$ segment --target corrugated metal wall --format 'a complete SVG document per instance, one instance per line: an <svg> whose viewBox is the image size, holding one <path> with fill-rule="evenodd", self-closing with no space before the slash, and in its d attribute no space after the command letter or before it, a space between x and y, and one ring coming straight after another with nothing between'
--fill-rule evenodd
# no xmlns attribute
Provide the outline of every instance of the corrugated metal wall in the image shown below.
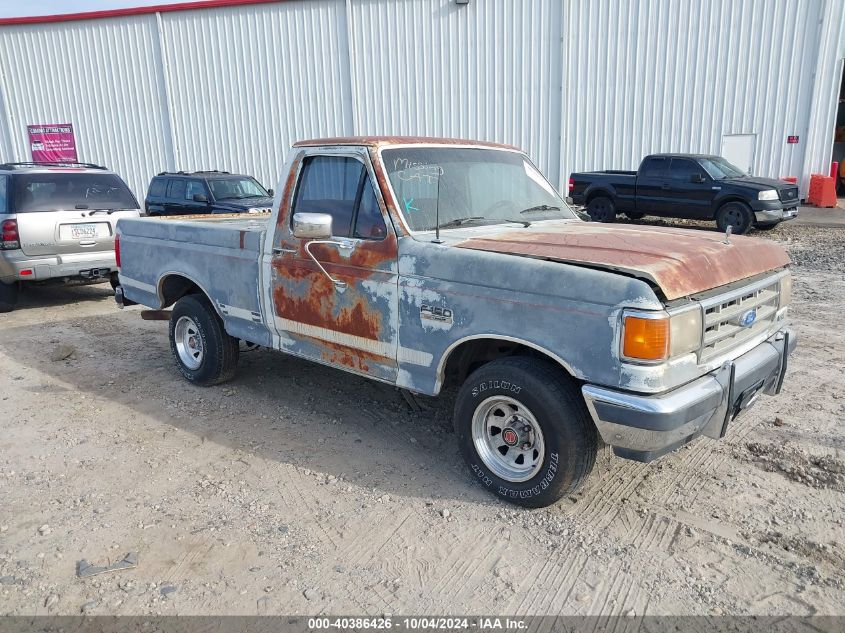
<svg viewBox="0 0 845 633"><path fill-rule="evenodd" d="M2 160L31 160L26 128L28 124L51 123L73 123L80 160L105 164L121 173L139 197L144 197L151 174L165 166L169 140L162 135L162 122L166 115L161 93L164 87L160 67L154 63L157 47L155 16L53 24L46 28L42 25L0 27L0 94L4 99L0 114L5 110L8 139L11 146Z"/></svg>
<svg viewBox="0 0 845 633"><path fill-rule="evenodd" d="M275 186L287 148L295 139L344 134L423 134L467 137L512 143L524 147L554 183L561 184L572 170L635 167L643 154L656 151L720 152L723 134L756 134L756 173L777 176L826 171L832 137L838 75L845 52L845 3L840 0L596 0L472 0L465 6L450 0L291 0L275 3L44 25L0 27L0 159L29 159L26 124L73 122L82 159L105 163L122 173L140 198L151 176L160 170L214 168L253 173L266 184ZM788 134L799 134L799 144L786 144Z"/></svg>
<svg viewBox="0 0 845 633"><path fill-rule="evenodd" d="M692 3L681 0L594 0L568 3L563 19L567 27L563 85L566 96L563 112L562 171L567 172L586 169L636 169L643 155L656 152L720 153L723 134L756 134L754 173L774 177L802 174L815 67L819 51L820 20L825 3L819 0L715 0ZM786 144L789 134L799 135L805 142Z"/></svg>

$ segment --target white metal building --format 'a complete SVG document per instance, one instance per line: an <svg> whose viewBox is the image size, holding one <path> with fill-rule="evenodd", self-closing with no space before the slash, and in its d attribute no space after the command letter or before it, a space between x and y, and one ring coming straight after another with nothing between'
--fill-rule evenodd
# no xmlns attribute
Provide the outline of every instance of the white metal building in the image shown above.
<svg viewBox="0 0 845 633"><path fill-rule="evenodd" d="M140 199L152 175L163 170L223 169L253 174L268 186L276 185L288 145L301 138L357 134L415 134L453 136L512 143L525 148L554 183L563 184L572 170L636 167L644 154L659 151L722 153L760 176L798 176L806 193L810 173L829 172L845 54L845 0L200 0L178 6L149 6L152 0L76 0L72 10L93 13L44 16L37 0L0 10L0 161L31 159L26 125L73 123L81 160L102 163L122 173Z"/></svg>

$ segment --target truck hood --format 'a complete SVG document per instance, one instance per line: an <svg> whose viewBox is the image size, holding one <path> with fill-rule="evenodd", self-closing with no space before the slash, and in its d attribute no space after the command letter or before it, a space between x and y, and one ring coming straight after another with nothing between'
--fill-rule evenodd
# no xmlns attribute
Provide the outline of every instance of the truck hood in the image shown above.
<svg viewBox="0 0 845 633"><path fill-rule="evenodd" d="M569 222L543 223L543 230L483 227L485 230L454 244L456 247L547 259L616 271L647 280L659 287L668 301L705 291L788 265L791 259L783 248L767 240L732 235L727 244L723 234L708 231L636 226L611 226L595 223Z"/></svg>
<svg viewBox="0 0 845 633"><path fill-rule="evenodd" d="M743 177L730 178L715 181L716 183L721 182L729 182L734 185L741 186L746 186L750 189L757 191L772 189L779 191L788 189L797 188L795 184L781 180L752 176L741 176Z"/></svg>

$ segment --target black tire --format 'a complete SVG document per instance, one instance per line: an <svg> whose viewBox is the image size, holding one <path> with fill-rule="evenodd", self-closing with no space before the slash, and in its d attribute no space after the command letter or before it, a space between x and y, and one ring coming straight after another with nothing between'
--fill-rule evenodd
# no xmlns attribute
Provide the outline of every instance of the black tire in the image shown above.
<svg viewBox="0 0 845 633"><path fill-rule="evenodd" d="M764 224L757 224L754 228L758 230L765 231L769 231L776 228L780 225L779 221L774 223Z"/></svg>
<svg viewBox="0 0 845 633"><path fill-rule="evenodd" d="M587 208L587 212L593 222L602 222L607 223L615 221L616 217L615 205L610 198L603 196L598 196L589 201Z"/></svg>
<svg viewBox="0 0 845 633"><path fill-rule="evenodd" d="M645 217L646 214L641 212L627 211L623 213L626 215L625 216L631 220L639 220Z"/></svg>
<svg viewBox="0 0 845 633"><path fill-rule="evenodd" d="M225 331L221 320L206 297L200 294L191 294L183 297L177 301L172 311L169 328L169 336L171 348L176 364L182 374L188 381L201 386L209 386L219 384L231 379L235 372L239 356L239 348L238 339L229 336ZM177 343L177 329L182 318L187 319L182 327L190 326L194 332L194 350L198 342L201 346L198 366L191 367L181 358Z"/></svg>
<svg viewBox="0 0 845 633"><path fill-rule="evenodd" d="M747 233L750 229L752 225L754 216L749 206L742 202L736 201L726 203L719 208L716 215L717 228L723 233L730 224L733 228L731 233L741 235Z"/></svg>
<svg viewBox="0 0 845 633"><path fill-rule="evenodd" d="M18 302L18 298L20 289L18 281L8 284L0 281L0 313L6 313L14 310Z"/></svg>
<svg viewBox="0 0 845 633"><path fill-rule="evenodd" d="M112 273L109 278L109 280L112 290L116 290L119 285L120 285L118 273Z"/></svg>
<svg viewBox="0 0 845 633"><path fill-rule="evenodd" d="M527 507L543 507L554 503L563 496L577 490L590 473L594 465L598 444L597 432L575 383L561 368L545 360L529 357L509 357L485 364L469 376L459 391L455 405L454 424L461 452L477 480L492 493L510 502ZM500 477L487 464L476 446L473 433L474 417L478 410L481 417L485 407L493 406L496 413L494 396L502 396L518 403L533 417L542 432L544 451L542 459L535 457L539 468L530 479L518 482ZM488 431L486 422L481 426L495 438L495 431ZM504 439L504 430L499 431Z"/></svg>

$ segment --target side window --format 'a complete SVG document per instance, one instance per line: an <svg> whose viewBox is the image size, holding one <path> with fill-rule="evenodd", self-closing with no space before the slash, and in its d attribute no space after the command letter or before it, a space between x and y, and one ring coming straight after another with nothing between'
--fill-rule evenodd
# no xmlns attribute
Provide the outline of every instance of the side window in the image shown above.
<svg viewBox="0 0 845 633"><path fill-rule="evenodd" d="M674 158L671 162L669 173L670 179L690 182L691 176L695 174L699 174L703 172L699 165L693 161L688 159L682 159Z"/></svg>
<svg viewBox="0 0 845 633"><path fill-rule="evenodd" d="M368 176L365 175L362 192L355 224L354 237L365 239L384 239L388 233L381 210L372 185Z"/></svg>
<svg viewBox="0 0 845 633"><path fill-rule="evenodd" d="M326 156L317 156L306 159L295 199L293 212L327 213L333 217L332 229L335 236L345 237L349 236L356 203L364 170L363 164L355 158Z"/></svg>
<svg viewBox="0 0 845 633"><path fill-rule="evenodd" d="M7 182L7 177L4 175L0 175L0 214L5 213L7 208L7 200L8 196L7 193L8 189Z"/></svg>
<svg viewBox="0 0 845 633"><path fill-rule="evenodd" d="M180 178L170 180L168 188L167 197L173 199L185 199L186 181Z"/></svg>
<svg viewBox="0 0 845 633"><path fill-rule="evenodd" d="M185 196L186 200L193 201L194 195L199 194L205 195L206 191L202 181L198 180L191 180L187 182L186 192Z"/></svg>
<svg viewBox="0 0 845 633"><path fill-rule="evenodd" d="M154 178L151 183L148 196L153 197L163 197L165 194L166 184L166 180L162 178Z"/></svg>
<svg viewBox="0 0 845 633"><path fill-rule="evenodd" d="M658 178L664 175L666 169L667 159L664 157L652 157L645 161L640 170L639 176L653 178Z"/></svg>

